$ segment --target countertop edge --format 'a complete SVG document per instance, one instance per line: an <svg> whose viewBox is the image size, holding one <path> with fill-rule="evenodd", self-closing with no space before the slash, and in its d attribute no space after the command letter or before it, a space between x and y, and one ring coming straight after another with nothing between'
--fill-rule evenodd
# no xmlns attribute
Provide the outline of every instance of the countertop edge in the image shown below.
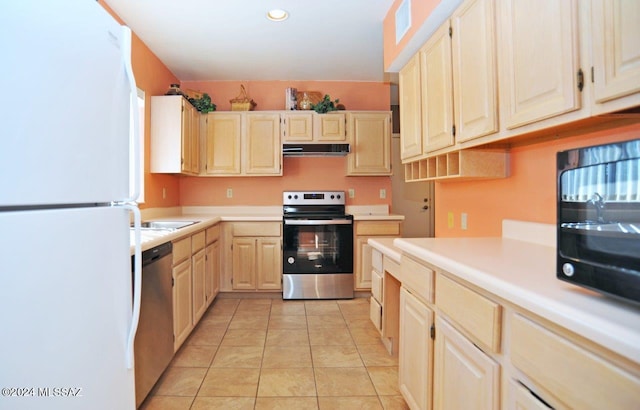
<svg viewBox="0 0 640 410"><path fill-rule="evenodd" d="M394 246L393 242L395 238L369 238L367 243L375 249L381 252L385 256L387 256L397 263L401 263L401 250Z"/></svg>

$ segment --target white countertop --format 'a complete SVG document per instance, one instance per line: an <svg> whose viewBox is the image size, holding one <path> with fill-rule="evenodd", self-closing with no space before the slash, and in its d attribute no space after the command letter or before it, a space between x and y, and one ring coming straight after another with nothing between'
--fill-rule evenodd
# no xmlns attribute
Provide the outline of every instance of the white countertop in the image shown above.
<svg viewBox="0 0 640 410"><path fill-rule="evenodd" d="M142 230L141 235L142 252L164 243L189 235L218 222L263 222L268 221L281 222L283 217L281 206L209 206L195 207L183 207L146 209L142 211L144 221L198 221L198 223L175 231L163 230ZM355 206L347 208L347 212L353 212L354 220L405 220L403 215L384 214L388 206ZM134 243L133 231L130 235L130 243ZM133 246L130 251L133 255Z"/></svg>
<svg viewBox="0 0 640 410"><path fill-rule="evenodd" d="M388 257L397 263L401 263L401 250L394 245L394 238L380 237L382 238L369 238L367 243L375 249L381 252L384 256Z"/></svg>
<svg viewBox="0 0 640 410"><path fill-rule="evenodd" d="M591 340L635 362L640 364L640 307L558 280L555 273L556 248L509 238L397 238L392 243L404 253L436 266L495 295Z"/></svg>

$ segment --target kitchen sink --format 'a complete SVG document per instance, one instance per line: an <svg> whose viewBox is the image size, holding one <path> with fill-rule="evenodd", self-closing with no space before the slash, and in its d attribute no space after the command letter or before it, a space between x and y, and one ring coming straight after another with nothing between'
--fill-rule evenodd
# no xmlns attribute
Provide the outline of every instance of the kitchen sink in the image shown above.
<svg viewBox="0 0 640 410"><path fill-rule="evenodd" d="M172 231L180 229L194 224L200 221L145 221L141 223L141 229L156 230L168 230Z"/></svg>

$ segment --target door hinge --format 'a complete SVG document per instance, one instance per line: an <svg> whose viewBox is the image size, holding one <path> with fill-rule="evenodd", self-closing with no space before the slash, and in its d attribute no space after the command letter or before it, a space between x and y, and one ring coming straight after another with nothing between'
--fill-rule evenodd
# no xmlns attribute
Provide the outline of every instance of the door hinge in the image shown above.
<svg viewBox="0 0 640 410"><path fill-rule="evenodd" d="M582 70L583 69L579 69L577 73L577 85L580 92L582 92L582 91L584 87L584 74Z"/></svg>
<svg viewBox="0 0 640 410"><path fill-rule="evenodd" d="M174 279L172 276L171 282L171 286L174 287Z"/></svg>
<svg viewBox="0 0 640 410"><path fill-rule="evenodd" d="M456 124L452 125L452 135L455 136L456 134L456 129L455 125Z"/></svg>
<svg viewBox="0 0 640 410"><path fill-rule="evenodd" d="M453 37L452 36L453 31L451 25L449 28L449 37Z"/></svg>
<svg viewBox="0 0 640 410"><path fill-rule="evenodd" d="M435 340L435 326L433 323L430 328L430 336L432 340Z"/></svg>
<svg viewBox="0 0 640 410"><path fill-rule="evenodd" d="M590 72L591 70L591 82L594 83L595 81L594 67L592 65Z"/></svg>

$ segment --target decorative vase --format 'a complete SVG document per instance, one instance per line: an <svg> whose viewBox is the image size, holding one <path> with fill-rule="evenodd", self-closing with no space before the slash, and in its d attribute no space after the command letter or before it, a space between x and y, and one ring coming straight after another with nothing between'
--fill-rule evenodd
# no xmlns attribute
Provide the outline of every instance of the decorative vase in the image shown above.
<svg viewBox="0 0 640 410"><path fill-rule="evenodd" d="M302 99L298 104L299 111L300 110L309 110L313 107L311 107L312 103L308 96L306 92L305 92Z"/></svg>

